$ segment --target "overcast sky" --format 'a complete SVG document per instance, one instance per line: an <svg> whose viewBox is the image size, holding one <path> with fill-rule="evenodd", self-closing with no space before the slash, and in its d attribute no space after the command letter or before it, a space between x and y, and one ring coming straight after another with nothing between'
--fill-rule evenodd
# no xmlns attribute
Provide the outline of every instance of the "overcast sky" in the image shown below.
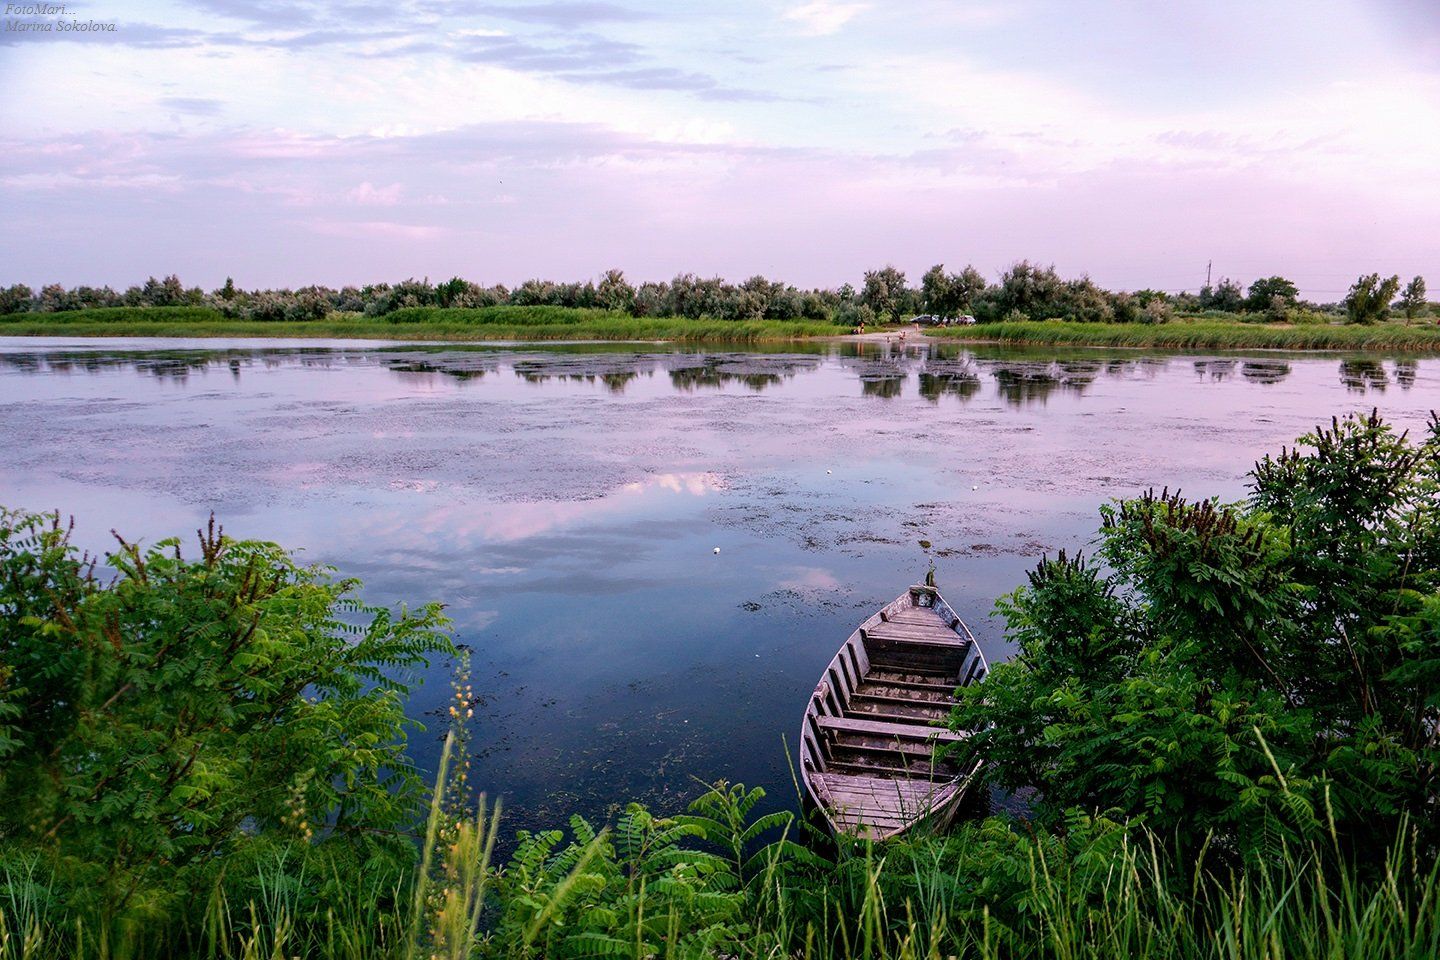
<svg viewBox="0 0 1440 960"><path fill-rule="evenodd" d="M103 2L69 0L69 15L4 19L114 22L115 32L0 32L0 282L125 285L166 272L210 288L231 274L242 287L358 283L423 276L515 284L530 276L580 280L617 266L637 281L688 271L738 280L758 272L803 286L840 284L888 261L917 277L930 263L973 264L989 275L1024 257L1118 288L1197 289L1212 258L1217 276L1288 275L1313 299L1336 300L1359 272L1440 275L1440 4L1433 0L1075 0L657 3L641 2L463 3L444 0Z"/></svg>

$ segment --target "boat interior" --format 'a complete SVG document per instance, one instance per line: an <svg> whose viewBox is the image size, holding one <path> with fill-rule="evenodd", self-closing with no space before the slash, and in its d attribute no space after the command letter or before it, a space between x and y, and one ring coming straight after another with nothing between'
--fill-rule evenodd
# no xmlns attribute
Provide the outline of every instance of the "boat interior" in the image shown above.
<svg viewBox="0 0 1440 960"><path fill-rule="evenodd" d="M958 687L982 680L988 668L967 628L931 586L915 586L874 615L857 629L829 664L809 703L802 733L802 768L811 792L836 830L881 838L899 833L917 821L951 813L971 770L938 749L965 737L944 727Z"/></svg>

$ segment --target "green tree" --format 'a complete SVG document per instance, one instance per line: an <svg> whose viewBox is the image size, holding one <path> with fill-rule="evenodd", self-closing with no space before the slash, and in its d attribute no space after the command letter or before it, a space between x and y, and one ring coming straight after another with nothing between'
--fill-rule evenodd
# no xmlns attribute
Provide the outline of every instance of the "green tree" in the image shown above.
<svg viewBox="0 0 1440 960"><path fill-rule="evenodd" d="M1042 266L1021 260L1002 273L998 287L987 294L986 312L989 318L999 318L1014 314L1023 314L1026 318L1034 320L1054 319L1065 315L1066 285L1059 277L1052 266Z"/></svg>
<svg viewBox="0 0 1440 960"><path fill-rule="evenodd" d="M635 306L636 292L634 287L626 281L624 274L619 268L606 271L599 283L596 294L596 304L604 309L631 312Z"/></svg>
<svg viewBox="0 0 1440 960"><path fill-rule="evenodd" d="M1294 301L1280 294L1275 294L1270 297L1269 303L1265 307L1264 314L1267 322L1274 323L1285 323L1291 321L1294 310Z"/></svg>
<svg viewBox="0 0 1440 960"><path fill-rule="evenodd" d="M952 308L952 296L950 276L945 272L943 264L935 264L923 275L921 287L922 309L940 316L950 316Z"/></svg>
<svg viewBox="0 0 1440 960"><path fill-rule="evenodd" d="M25 284L15 284L8 287L0 288L0 315L31 311L33 302L33 290Z"/></svg>
<svg viewBox="0 0 1440 960"><path fill-rule="evenodd" d="M178 540L164 540L147 549L124 541L104 560L116 577L102 582L56 516L0 511L0 835L45 849L76 874L77 887L93 889L112 912L137 907L142 895L201 889L225 858L274 837L339 843L407 859L411 847L392 832L410 823L423 788L405 754L404 674L433 654L454 652L438 604L396 614L359 603L354 580L335 580L322 568L300 566L275 544L227 540L212 524L199 538L199 558L184 559Z"/></svg>
<svg viewBox="0 0 1440 960"><path fill-rule="evenodd" d="M1388 318L1389 306L1399 288L1399 277L1393 276L1382 280L1377 273L1361 277L1353 284L1343 302L1349 323L1369 324Z"/></svg>
<svg viewBox="0 0 1440 960"><path fill-rule="evenodd" d="M1148 299L1141 311L1141 322L1153 324L1169 323L1174 318L1174 310L1170 301L1162 295Z"/></svg>
<svg viewBox="0 0 1440 960"><path fill-rule="evenodd" d="M1086 275L1078 279L1065 282L1062 288L1060 307L1060 314L1064 319L1081 322L1110 322L1116 319L1115 300L1113 296L1100 288Z"/></svg>
<svg viewBox="0 0 1440 960"><path fill-rule="evenodd" d="M448 308L456 306L469 290L470 284L456 275L448 281L435 285L435 304L442 308Z"/></svg>
<svg viewBox="0 0 1440 960"><path fill-rule="evenodd" d="M180 306L186 302L186 291L178 277L172 274L159 281L154 277L149 277L144 285L140 289L140 297L142 305L157 306Z"/></svg>
<svg viewBox="0 0 1440 960"><path fill-rule="evenodd" d="M1423 277L1417 275L1407 284L1402 292L1400 302L1406 317L1407 324L1411 322L1427 308L1427 294L1426 285Z"/></svg>
<svg viewBox="0 0 1440 960"><path fill-rule="evenodd" d="M1298 288L1294 283L1281 276L1274 276L1255 280L1249 288L1245 306L1251 312L1267 312L1272 310L1274 297L1279 297L1289 305L1293 305L1298 297Z"/></svg>
<svg viewBox="0 0 1440 960"><path fill-rule="evenodd" d="M1204 286L1199 293L1199 307L1204 310L1216 310L1228 312L1239 312L1243 310L1246 302L1239 284L1232 280L1222 278L1217 287Z"/></svg>
<svg viewBox="0 0 1440 960"><path fill-rule="evenodd" d="M859 296L860 303L874 311L875 315L882 320L897 320L905 304L907 291L905 274L894 267L888 265L880 269L866 272L864 276L864 284Z"/></svg>
<svg viewBox="0 0 1440 960"><path fill-rule="evenodd" d="M983 276L972 265L957 274L946 273L943 264L937 264L927 271L922 280L920 309L944 317L952 317L967 313L971 310L975 300L985 289L986 283Z"/></svg>

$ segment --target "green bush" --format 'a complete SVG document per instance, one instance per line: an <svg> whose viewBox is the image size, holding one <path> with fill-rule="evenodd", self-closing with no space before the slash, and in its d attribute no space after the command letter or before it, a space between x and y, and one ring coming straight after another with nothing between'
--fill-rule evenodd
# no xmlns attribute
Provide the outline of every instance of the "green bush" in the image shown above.
<svg viewBox="0 0 1440 960"><path fill-rule="evenodd" d="M68 887L103 916L138 916L206 890L219 871L252 858L277 841L336 843L363 860L409 861L409 844L393 833L413 821L422 787L405 752L404 673L433 654L453 651L438 605L393 615L355 600L353 581L335 580L322 568L300 566L275 544L227 540L212 526L199 536L199 558L184 559L178 540L164 540L146 549L124 541L103 562L116 573L110 581L96 577L94 561L78 553L57 516L0 511L0 837L52 859Z"/></svg>
<svg viewBox="0 0 1440 960"><path fill-rule="evenodd" d="M554 306L532 306L499 305L480 308L411 307L397 310L386 315L385 319L390 323L403 324L443 323L448 324L529 326L534 325L579 324L601 320L622 320L627 318L627 314L599 309L585 309Z"/></svg>
<svg viewBox="0 0 1440 960"><path fill-rule="evenodd" d="M1071 808L1115 808L1193 850L1211 841L1244 857L1274 856L1281 841L1310 842L1336 830L1349 854L1361 858L1383 849L1408 817L1427 846L1440 843L1440 825L1429 813L1440 798L1440 746L1435 739L1440 700L1440 420L1416 443L1373 416L1345 418L1302 439L1302 446L1256 464L1249 501L1229 506L1154 493L1102 509L1098 568L1065 555L1041 563L1024 587L998 603L1020 654L995 668L984 685L962 691L953 724L980 731L969 743L998 784L1040 789L1042 815L1052 820Z"/></svg>

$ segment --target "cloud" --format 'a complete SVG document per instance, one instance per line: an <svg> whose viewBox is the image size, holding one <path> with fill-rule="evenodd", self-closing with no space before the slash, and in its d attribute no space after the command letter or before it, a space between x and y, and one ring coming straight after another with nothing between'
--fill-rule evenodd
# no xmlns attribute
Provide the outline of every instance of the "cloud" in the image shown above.
<svg viewBox="0 0 1440 960"><path fill-rule="evenodd" d="M333 237L409 241L442 239L453 234L453 230L440 226L383 221L317 220L305 222L304 226L316 233Z"/></svg>
<svg viewBox="0 0 1440 960"><path fill-rule="evenodd" d="M785 99L781 95L770 92L725 86L711 75L668 67L647 67L625 70L604 71L593 73L565 74L567 78L581 82L606 84L641 90L656 90L690 92L704 99L728 101L748 101L771 102Z"/></svg>
<svg viewBox="0 0 1440 960"><path fill-rule="evenodd" d="M400 202L403 192L403 185L397 182L384 187L377 188L367 180L345 194L345 199L354 204L365 206L395 206Z"/></svg>
<svg viewBox="0 0 1440 960"><path fill-rule="evenodd" d="M605 85L641 90L688 92L705 99L737 101L774 101L782 98L773 93L727 86L708 73L648 63L640 45L589 34L568 36L560 40L539 41L505 34L469 33L459 38L456 55L464 61L528 72L545 73L570 82Z"/></svg>
<svg viewBox="0 0 1440 960"><path fill-rule="evenodd" d="M222 112L224 104L221 100L211 98L195 97L172 96L159 98L156 102L161 106L174 111L199 116L215 116Z"/></svg>
<svg viewBox="0 0 1440 960"><path fill-rule="evenodd" d="M798 24L802 33L809 35L819 36L835 34L851 21L869 8L869 3L839 2L832 0L810 0L812 1L792 8L783 14L784 19Z"/></svg>
<svg viewBox="0 0 1440 960"><path fill-rule="evenodd" d="M516 21L542 24L558 27L571 27L596 23L631 22L652 19L652 14L609 3L597 2L551 2L525 5L477 5L467 9Z"/></svg>
<svg viewBox="0 0 1440 960"><path fill-rule="evenodd" d="M635 63L640 58L640 48L634 44L591 35L568 38L558 42L539 42L509 35L470 35L462 38L455 46L456 54L462 60L520 70L545 72L570 71L578 75Z"/></svg>
<svg viewBox="0 0 1440 960"><path fill-rule="evenodd" d="M316 13L312 6L302 0L191 0L194 7L225 17L278 27L287 27L313 24L316 20Z"/></svg>

